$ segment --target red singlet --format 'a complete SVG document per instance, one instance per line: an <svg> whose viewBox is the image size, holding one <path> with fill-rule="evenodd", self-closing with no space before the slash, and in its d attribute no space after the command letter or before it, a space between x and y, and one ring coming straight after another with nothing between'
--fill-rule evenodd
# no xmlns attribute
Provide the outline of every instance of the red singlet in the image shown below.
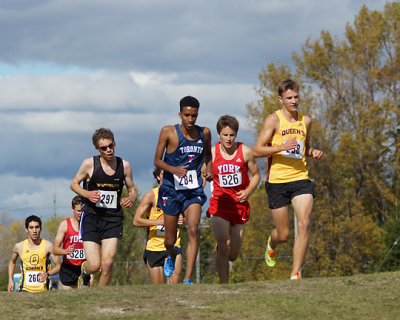
<svg viewBox="0 0 400 320"><path fill-rule="evenodd" d="M80 266L85 261L85 257L82 240L79 240L79 238L78 231L75 231L72 225L71 220L69 217L67 220L66 218L67 224L67 230L64 238L63 247L65 249L67 249L70 245L75 244L75 248L73 253L69 255L64 255L63 260L63 262L72 265Z"/></svg>
<svg viewBox="0 0 400 320"><path fill-rule="evenodd" d="M236 154L234 158L230 160L227 160L222 157L220 150L220 142L215 143L215 154L212 166L213 174L213 195L210 200L210 206L207 212L207 214L211 216L215 215L231 222L231 225L239 224L243 224L247 222L249 218L250 207L248 202L241 203L238 201L236 193L247 188L250 181L248 173L248 168L243 156L242 143L238 142Z"/></svg>

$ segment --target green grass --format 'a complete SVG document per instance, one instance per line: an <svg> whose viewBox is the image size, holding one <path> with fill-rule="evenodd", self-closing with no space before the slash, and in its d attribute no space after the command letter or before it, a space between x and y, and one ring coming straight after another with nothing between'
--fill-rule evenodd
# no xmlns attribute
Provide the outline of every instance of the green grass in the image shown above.
<svg viewBox="0 0 400 320"><path fill-rule="evenodd" d="M36 294L0 292L0 319L21 319L25 318L48 319L198 319L212 320L217 319L388 319L400 319L400 272L394 272L348 277L326 278L312 278L299 281L284 280L221 285L166 286L141 285L83 289L71 291L59 290Z"/></svg>

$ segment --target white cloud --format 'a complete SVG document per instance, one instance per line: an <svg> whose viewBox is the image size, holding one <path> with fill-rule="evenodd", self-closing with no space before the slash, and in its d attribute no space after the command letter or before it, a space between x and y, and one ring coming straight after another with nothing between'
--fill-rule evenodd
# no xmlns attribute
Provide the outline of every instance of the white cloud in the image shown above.
<svg viewBox="0 0 400 320"><path fill-rule="evenodd" d="M207 120L202 116L201 121L202 125L214 127L217 118L222 114L231 114L242 118L245 113L245 105L256 97L252 85L239 83L235 84L214 83L206 84L185 84L175 83L176 74L145 73L134 72L126 73L85 73L84 72L50 75L14 75L0 78L0 90L3 94L0 104L3 131L17 131L39 133L66 132L91 132L99 127L104 126L130 132L159 130L160 126L176 122L179 109L179 99L184 95L192 95L197 97L201 104L200 115L207 114Z"/></svg>
<svg viewBox="0 0 400 320"><path fill-rule="evenodd" d="M40 216L51 216L54 212L54 199L56 202L56 212L60 215L65 214L69 215L69 211L71 200L74 194L69 187L70 181L64 178L46 178L30 176L19 176L11 174L2 174L0 178L2 182L0 186L0 192L2 196L0 200L0 211L12 212L17 219L23 219L27 216L33 214Z"/></svg>

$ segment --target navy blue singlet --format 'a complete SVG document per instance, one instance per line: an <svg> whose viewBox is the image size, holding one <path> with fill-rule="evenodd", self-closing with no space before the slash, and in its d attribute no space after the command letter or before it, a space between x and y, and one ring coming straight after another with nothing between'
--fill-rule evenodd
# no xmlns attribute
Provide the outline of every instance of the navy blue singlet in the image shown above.
<svg viewBox="0 0 400 320"><path fill-rule="evenodd" d="M187 177L179 179L175 176L175 180L172 173L165 171L163 177L163 185L179 190L191 190L196 189L192 187L198 184L198 188L202 186L203 179L201 173L201 168L204 161L204 149L205 137L202 128L195 126L201 135L195 140L189 140L183 136L178 123L175 127L178 136L179 142L176 150L171 153L165 153L164 157L164 161L168 164L175 167L189 165L187 168L188 172ZM197 181L192 181L196 175L197 177ZM195 173L197 174L190 174L190 172Z"/></svg>

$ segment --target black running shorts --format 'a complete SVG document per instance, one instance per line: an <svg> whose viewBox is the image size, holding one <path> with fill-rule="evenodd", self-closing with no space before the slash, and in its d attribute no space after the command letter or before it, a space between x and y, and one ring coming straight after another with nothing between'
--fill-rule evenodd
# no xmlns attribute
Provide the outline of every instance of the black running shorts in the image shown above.
<svg viewBox="0 0 400 320"><path fill-rule="evenodd" d="M76 286L78 283L78 279L81 273L81 266L77 266L69 264L63 262L59 273L60 280L63 285L68 286Z"/></svg>
<svg viewBox="0 0 400 320"><path fill-rule="evenodd" d="M143 258L146 265L148 263L151 268L158 267L163 267L164 265L165 260L168 256L168 252L167 250L161 251L153 251L145 250L144 253ZM181 254L182 252L181 248L177 248L179 249L176 249L177 253L177 255Z"/></svg>
<svg viewBox="0 0 400 320"><path fill-rule="evenodd" d="M296 196L303 194L312 194L314 198L314 190L312 182L308 179L284 183L270 183L266 182L265 187L268 198L269 206L270 209L276 209L284 207L290 204L292 199Z"/></svg>
<svg viewBox="0 0 400 320"><path fill-rule="evenodd" d="M118 221L114 222L107 221L94 214L89 214L85 213L83 217L82 224L82 241L91 241L96 243L101 244L101 240L105 239L116 238L122 238L123 228L122 221Z"/></svg>

